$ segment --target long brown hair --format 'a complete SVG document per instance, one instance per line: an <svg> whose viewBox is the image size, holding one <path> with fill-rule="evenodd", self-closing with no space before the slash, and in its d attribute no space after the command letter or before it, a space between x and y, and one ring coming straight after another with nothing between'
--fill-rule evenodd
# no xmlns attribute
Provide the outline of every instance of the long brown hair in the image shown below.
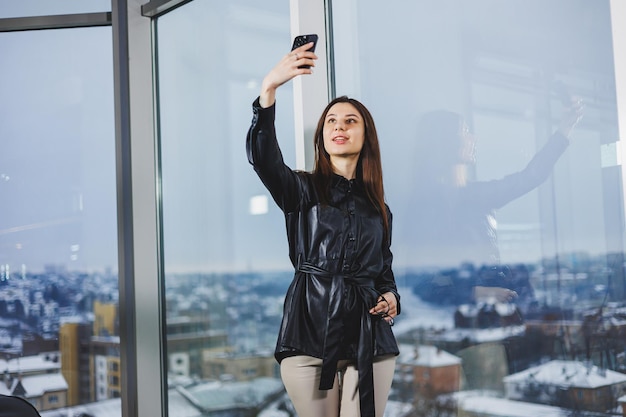
<svg viewBox="0 0 626 417"><path fill-rule="evenodd" d="M385 204L382 171L382 165L378 137L373 117L367 108L357 100L343 95L334 99L326 106L318 122L314 137L315 159L313 173L316 185L322 194L322 198L326 198L333 172L330 157L324 146L323 131L326 116L331 107L337 103L348 103L354 106L360 114L364 121L364 141L357 165L356 175L363 183L368 198L380 214L382 219L385 237L389 238L389 221Z"/></svg>

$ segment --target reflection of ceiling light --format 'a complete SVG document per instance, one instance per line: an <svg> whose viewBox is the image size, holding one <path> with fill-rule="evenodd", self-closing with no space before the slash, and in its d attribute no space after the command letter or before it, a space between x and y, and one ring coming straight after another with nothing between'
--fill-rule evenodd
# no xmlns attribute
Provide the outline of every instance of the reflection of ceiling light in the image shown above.
<svg viewBox="0 0 626 417"><path fill-rule="evenodd" d="M22 249L22 244L20 243L16 243L15 247L19 250L20 249Z"/></svg>
<svg viewBox="0 0 626 417"><path fill-rule="evenodd" d="M0 174L0 180L6 181L5 182L10 180L10 177L6 174L2 173L4 174Z"/></svg>
<svg viewBox="0 0 626 417"><path fill-rule="evenodd" d="M257 80L252 79L247 82L247 88L251 90L255 90L258 88L258 84Z"/></svg>
<svg viewBox="0 0 626 417"><path fill-rule="evenodd" d="M259 196L254 196L250 198L249 208L250 214L255 215L259 215L268 213L268 199L266 195L257 195Z"/></svg>

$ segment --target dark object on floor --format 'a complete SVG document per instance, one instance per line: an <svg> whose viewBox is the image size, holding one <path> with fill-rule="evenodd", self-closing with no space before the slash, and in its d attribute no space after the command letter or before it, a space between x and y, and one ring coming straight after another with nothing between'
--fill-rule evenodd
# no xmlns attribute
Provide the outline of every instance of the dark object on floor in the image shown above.
<svg viewBox="0 0 626 417"><path fill-rule="evenodd" d="M19 397L14 396L10 396L0 395L0 417L41 417L40 415L34 406L24 399Z"/></svg>

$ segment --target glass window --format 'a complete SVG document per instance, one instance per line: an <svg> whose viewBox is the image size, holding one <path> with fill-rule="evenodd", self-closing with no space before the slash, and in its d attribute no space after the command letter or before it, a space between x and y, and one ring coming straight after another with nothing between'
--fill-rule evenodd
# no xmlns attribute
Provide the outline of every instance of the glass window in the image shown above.
<svg viewBox="0 0 626 417"><path fill-rule="evenodd" d="M61 409L94 401L96 394L85 381L97 381L97 376L90 367L89 355L96 349L95 340L120 345L114 318L119 297L117 279L116 189L115 148L111 27L26 32L0 33L0 54L3 58L0 70L0 144L0 194L2 201L0 212L0 339L1 369L14 369L13 378L18 378L20 364L30 363L35 370L21 377L28 399L47 408ZM42 393L55 391L54 403L47 406ZM94 323L99 323L102 332L96 332Z"/></svg>
<svg viewBox="0 0 626 417"><path fill-rule="evenodd" d="M374 114L381 142L387 199L394 216L393 250L396 276L401 289L403 313L396 321L395 333L402 345L399 368L428 366L434 384L425 390L416 381L397 371L391 402L410 403L418 414L460 408L472 414L473 404L514 400L582 410L605 411L617 409L616 396L599 404L571 395L548 395L555 390L577 390L574 375L592 374L612 381L610 386L619 393L625 378L623 324L618 324L625 305L623 222L623 174L619 152L609 2L455 0L386 2L357 0L332 3L336 95L346 94L362 100ZM566 138L554 131L568 124L568 110L577 98L584 100L583 116ZM438 358L449 365L437 379L433 376L444 369L432 364ZM429 358L419 354L424 346L438 347ZM495 409L508 410L522 405L512 403Z"/></svg>
<svg viewBox="0 0 626 417"><path fill-rule="evenodd" d="M289 262L283 216L246 159L245 137L252 118L252 102L259 94L262 77L291 46L288 1L262 2L237 0L228 2L192 2L161 17L157 20L160 147L162 198L163 265L165 281L167 344L170 386L184 386L195 402L207 410L252 409L282 390L282 384L276 376L273 352L282 310L282 300L293 273ZM292 86L284 86L277 98L277 129L286 162L294 167L295 157ZM190 402L178 399L177 390L169 393L170 415L179 415Z"/></svg>
<svg viewBox="0 0 626 417"><path fill-rule="evenodd" d="M22 0L18 1L10 0L0 0L0 18L9 18L39 16L50 15L75 14L82 13L107 12L111 10L111 0L57 0L53 1L45 0Z"/></svg>

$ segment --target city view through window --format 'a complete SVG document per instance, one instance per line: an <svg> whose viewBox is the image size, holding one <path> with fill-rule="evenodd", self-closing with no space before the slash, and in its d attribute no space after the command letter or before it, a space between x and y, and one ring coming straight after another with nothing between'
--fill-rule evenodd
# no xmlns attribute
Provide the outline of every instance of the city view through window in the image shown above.
<svg viewBox="0 0 626 417"><path fill-rule="evenodd" d="M0 369L2 376L0 394L23 396L42 413L121 396L119 341L115 167L115 151L111 27L0 33L2 109L0 167L0 194L4 201L0 214ZM114 408L120 414L119 399Z"/></svg>
<svg viewBox="0 0 626 417"><path fill-rule="evenodd" d="M385 417L446 416L545 416L592 417L626 415L626 273L624 269L624 187L609 2L457 0L381 2L354 0L332 3L332 91L359 99L373 112L381 144L387 202L393 214L392 253L402 309L392 329L401 347ZM205 2L196 0L162 15L155 26L158 127L158 163L162 273L164 299L167 405L170 416L297 417L282 384L274 350L286 291L293 276L285 232L285 219L247 161L244 142L262 77L291 46L289 1L259 3L253 1ZM0 107L0 194L3 198L0 220L0 394L24 397L46 417L86 416L121 417L122 377L117 247L115 147L111 27L0 33ZM287 83L277 94L276 128L285 163L295 168L295 123L293 86ZM582 118L562 135L570 104L579 98L583 104Z"/></svg>

